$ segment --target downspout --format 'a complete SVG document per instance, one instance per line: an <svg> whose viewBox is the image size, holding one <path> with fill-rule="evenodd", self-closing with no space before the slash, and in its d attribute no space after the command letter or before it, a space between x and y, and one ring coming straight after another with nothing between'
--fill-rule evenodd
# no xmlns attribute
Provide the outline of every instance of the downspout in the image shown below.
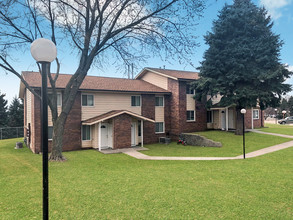
<svg viewBox="0 0 293 220"><path fill-rule="evenodd" d="M141 120L141 147L143 147L143 120Z"/></svg>
<svg viewBox="0 0 293 220"><path fill-rule="evenodd" d="M252 120L251 125L251 129L254 129L254 125L253 114L253 106L251 109L251 122Z"/></svg>
<svg viewBox="0 0 293 220"><path fill-rule="evenodd" d="M99 122L98 127L99 125L98 134L99 136L98 141L99 147L99 151L101 151L101 122Z"/></svg>
<svg viewBox="0 0 293 220"><path fill-rule="evenodd" d="M226 131L228 131L229 122L228 119L229 121L228 117L229 119L228 115L229 117L228 112L228 107L226 107L225 109L226 119L225 117L226 121Z"/></svg>

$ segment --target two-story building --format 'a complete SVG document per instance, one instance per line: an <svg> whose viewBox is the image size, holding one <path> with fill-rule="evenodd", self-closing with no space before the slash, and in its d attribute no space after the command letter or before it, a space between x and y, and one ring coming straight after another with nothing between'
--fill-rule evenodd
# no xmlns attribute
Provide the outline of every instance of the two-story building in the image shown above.
<svg viewBox="0 0 293 220"><path fill-rule="evenodd" d="M222 109L213 109L209 111L205 108L205 103L199 103L193 99L194 91L189 87L189 82L198 79L198 73L193 72L151 68L145 68L133 79L113 78L107 77L87 76L82 84L76 97L74 105L68 116L65 126L63 145L63 151L77 150L84 148L96 148L100 150L108 148L116 149L158 142L159 137L169 136L174 140L178 139L179 134L186 132L204 131L208 128L219 129L223 128L222 118L220 117ZM21 83L20 88L20 98L24 98L24 124L29 146L34 153L41 153L41 131L40 112L41 104L40 99L36 97ZM41 87L41 75L37 72L23 72L23 77L34 90L40 93ZM64 89L71 76L67 74L60 74L57 81L56 86L58 93L58 110L60 113L62 106L62 97ZM225 120L224 124L231 124L235 123L235 113L230 113L230 109L225 109ZM51 142L53 128L50 111L49 112L49 147ZM234 115L232 117L226 114L229 113ZM233 123L231 121L233 117Z"/></svg>

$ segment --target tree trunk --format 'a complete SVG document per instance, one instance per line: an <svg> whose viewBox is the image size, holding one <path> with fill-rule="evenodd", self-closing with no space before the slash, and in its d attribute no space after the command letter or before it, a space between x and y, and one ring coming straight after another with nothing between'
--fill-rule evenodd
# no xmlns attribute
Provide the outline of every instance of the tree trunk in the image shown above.
<svg viewBox="0 0 293 220"><path fill-rule="evenodd" d="M243 114L241 114L240 110L242 109L238 107L236 107L236 126L235 135L243 135Z"/></svg>
<svg viewBox="0 0 293 220"><path fill-rule="evenodd" d="M53 128L52 148L51 155L50 153L49 160L52 161L64 161L67 159L62 155L63 141L64 127L66 120L67 116L66 118L65 114L61 114L55 122Z"/></svg>

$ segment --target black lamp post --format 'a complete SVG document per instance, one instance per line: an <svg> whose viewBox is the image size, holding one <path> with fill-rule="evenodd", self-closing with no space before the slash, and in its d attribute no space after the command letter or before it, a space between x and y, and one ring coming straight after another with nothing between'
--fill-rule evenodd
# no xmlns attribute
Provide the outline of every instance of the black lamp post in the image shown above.
<svg viewBox="0 0 293 220"><path fill-rule="evenodd" d="M48 112L47 89L47 80L48 74L50 70L50 63L56 59L57 55L57 50L55 44L51 41L47 39L41 38L34 41L31 45L31 53L33 57L37 62L41 64L42 85L41 96L42 100L41 105L41 144L42 148L43 170L43 219L46 220L49 218L49 195L48 172Z"/></svg>
<svg viewBox="0 0 293 220"><path fill-rule="evenodd" d="M242 116L243 120L243 159L245 159L245 121L244 116L246 113L246 109L242 108L244 109L241 109L241 113L243 117Z"/></svg>

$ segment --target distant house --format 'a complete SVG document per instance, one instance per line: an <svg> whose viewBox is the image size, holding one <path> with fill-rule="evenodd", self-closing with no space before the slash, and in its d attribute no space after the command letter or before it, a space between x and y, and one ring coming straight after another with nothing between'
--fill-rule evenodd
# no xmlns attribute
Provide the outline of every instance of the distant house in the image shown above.
<svg viewBox="0 0 293 220"><path fill-rule="evenodd" d="M63 151L78 150L84 148L95 148L100 150L108 148L116 149L158 142L159 138L168 136L176 141L181 133L188 132L203 131L207 129L235 129L235 107L217 107L207 110L204 103L193 100L194 92L189 86L189 82L198 79L198 73L194 72L151 68L145 68L133 79L112 78L108 77L87 76L81 86L72 109L68 116L65 126L63 145ZM41 133L40 110L41 106L40 99L35 97L21 82L20 87L20 98L24 98L24 125L30 148L35 154L41 152ZM250 109L245 116L246 128L261 127L263 114L257 109ZM23 77L36 92L40 93L41 87L41 75L36 72L22 72ZM56 86L58 93L58 110L61 111L63 90L72 75L60 74ZM51 114L49 110L49 146L51 145L52 129Z"/></svg>

